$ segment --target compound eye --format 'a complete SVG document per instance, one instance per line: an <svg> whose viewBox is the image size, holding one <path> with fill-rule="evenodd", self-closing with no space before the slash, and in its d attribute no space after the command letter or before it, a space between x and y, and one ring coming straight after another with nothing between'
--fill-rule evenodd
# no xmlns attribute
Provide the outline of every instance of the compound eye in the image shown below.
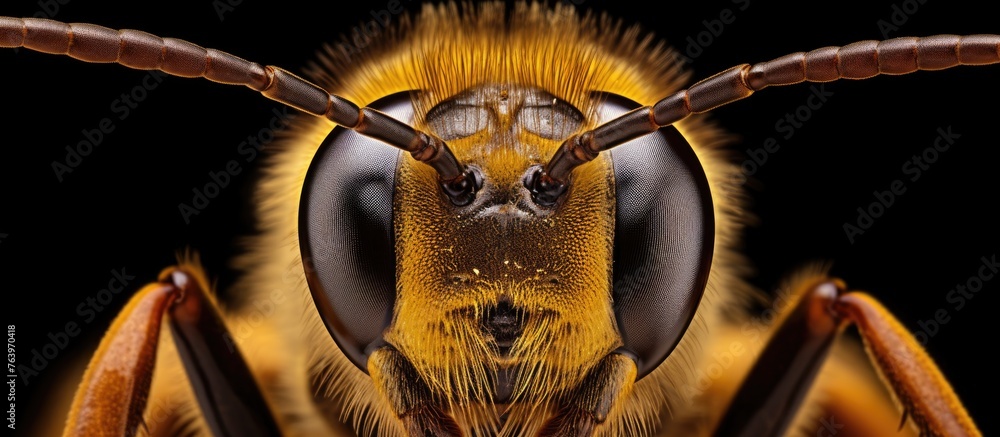
<svg viewBox="0 0 1000 437"><path fill-rule="evenodd" d="M393 201L395 177L401 153L398 149L338 126L329 135L315 155L306 176L299 212L299 234L302 257L311 294L328 331L345 355L362 371L367 372L368 355L383 343L382 334L390 323L395 297L395 256L393 226ZM369 105L399 120L413 122L413 107L409 93L403 92L386 97Z"/></svg>
<svg viewBox="0 0 1000 437"><path fill-rule="evenodd" d="M616 208L613 275L614 309L625 349L638 358L638 377L642 377L657 367L673 350L687 331L706 287L713 254L715 229L713 204L706 175L689 143L674 127L667 127L619 146L610 151L614 169ZM619 96L601 95L598 108L603 121L640 106Z"/></svg>
<svg viewBox="0 0 1000 437"><path fill-rule="evenodd" d="M545 139L562 140L579 129L583 121L583 114L575 108L565 102L552 97L546 101L532 102L530 98L517 117L520 123L524 129Z"/></svg>

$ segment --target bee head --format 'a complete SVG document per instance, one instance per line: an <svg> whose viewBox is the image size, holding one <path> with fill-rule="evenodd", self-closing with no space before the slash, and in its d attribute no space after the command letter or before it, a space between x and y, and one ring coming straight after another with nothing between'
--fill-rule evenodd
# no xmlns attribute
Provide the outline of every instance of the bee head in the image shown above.
<svg viewBox="0 0 1000 437"><path fill-rule="evenodd" d="M513 401L527 393L557 394L576 385L600 360L616 350L635 359L640 379L654 369L676 348L694 317L706 285L714 246L714 211L706 174L687 140L674 127L659 129L583 161L565 174L557 195L538 196L536 178L566 141L641 106L623 95L647 104L679 87L684 76L663 49L642 41L621 43L632 36L610 22L578 16L568 9L544 10L538 5L524 5L507 12L495 4L465 15L449 8L429 8L396 38L387 38L363 54L368 67L321 74L332 91L346 90L353 99L446 143L462 173L472 176L475 194L456 203L441 186L445 174L395 148L337 126L316 153L307 174L300 204L299 234L310 290L324 323L342 351L360 369L367 372L371 353L386 346L399 351L436 395L458 401L480 397ZM663 79L649 86L650 75Z"/></svg>
<svg viewBox="0 0 1000 437"><path fill-rule="evenodd" d="M457 383L475 386L504 369L546 369L547 375L562 375L545 383L571 388L593 364L617 348L636 358L640 377L655 368L677 344L694 315L707 279L714 240L712 204L705 175L686 140L671 127L637 139L575 170L568 191L552 206L533 201L528 180L567 136L628 111L637 104L615 95L593 94L587 107L578 108L537 88L493 85L475 87L440 102L417 118L415 93L397 93L371 105L399 119L420 125L446 141L466 167L474 170L480 188L472 203L457 206L441 193L435 171L404 154L344 129L335 129L316 156L308 174L301 205L300 234L311 291L330 331L347 356L365 371L368 353L387 344L401 351L426 378L437 382L443 393L469 392L444 376L461 369L469 374ZM529 374L521 372L520 388L530 392Z"/></svg>

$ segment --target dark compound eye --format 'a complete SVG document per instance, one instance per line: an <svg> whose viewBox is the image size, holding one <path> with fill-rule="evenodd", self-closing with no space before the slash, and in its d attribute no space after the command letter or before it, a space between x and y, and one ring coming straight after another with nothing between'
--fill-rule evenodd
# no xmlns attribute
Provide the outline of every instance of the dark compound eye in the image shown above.
<svg viewBox="0 0 1000 437"><path fill-rule="evenodd" d="M363 371L367 372L368 353L381 344L382 333L389 324L395 299L395 264L393 226L393 198L395 176L402 151L338 126L327 138L317 152L307 174L300 206L299 235L303 261L311 293L322 318L334 339L346 356ZM413 110L409 93L404 92L381 99L370 106L404 122L413 122Z"/></svg>
<svg viewBox="0 0 1000 437"><path fill-rule="evenodd" d="M625 349L638 357L638 377L642 377L654 369L670 354L686 331L702 298L711 265L714 245L714 211L706 175L689 143L674 127L666 127L610 150L615 175L616 216L613 274L614 307ZM599 107L600 118L606 120L640 106L619 96L601 95Z"/></svg>

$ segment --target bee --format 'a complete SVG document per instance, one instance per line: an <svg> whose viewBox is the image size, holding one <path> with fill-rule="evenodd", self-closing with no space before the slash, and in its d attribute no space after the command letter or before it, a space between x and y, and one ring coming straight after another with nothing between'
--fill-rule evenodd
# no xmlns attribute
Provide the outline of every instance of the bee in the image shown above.
<svg viewBox="0 0 1000 437"><path fill-rule="evenodd" d="M247 123L245 120L234 120L238 127L231 128L241 133L235 136L205 142L227 145L224 152L204 151L205 147L185 148L188 152L179 154L163 153L164 150L171 150L183 142L202 144L201 133L194 133L205 129L181 129L186 135L171 136L175 141L159 144L159 147L152 147L160 150L158 153L143 151L141 155L147 157L142 165L136 165L135 160L127 161L136 173L163 172L158 174L160 179L168 180L172 177L179 177L177 168L190 168L197 165L202 165L191 171L196 175L179 184L181 188L174 191L154 191L149 193L149 190L163 190L156 187L163 184L152 180L148 184L138 184L141 188L111 188L112 185L98 185L104 192L117 194L118 200L110 197L116 197L113 194L102 203L97 203L105 208L100 208L103 212L94 212L93 215L111 220L110 216L125 215L130 211L138 212L137 217L128 219L129 226L124 227L119 223L116 230L114 226L105 233L117 237L112 239L118 249L115 250L119 254L115 260L121 262L99 267L108 271L112 266L131 264L132 252L150 253L149 246L166 247L166 249L150 256L150 262L135 260L138 265L135 267L136 273L133 275L141 278L155 278L157 267L169 265L171 252L179 240L192 239L206 241L206 245L196 245L205 256L209 258L205 262L218 268L212 269L210 266L209 272L225 270L225 264L220 260L226 257L220 253L226 253L227 255L235 250L230 248L214 252L203 248L208 245L207 241L215 236L219 227L228 226L234 217L239 217L237 214L228 216L228 220L212 217L213 209L233 208L225 202L232 202L240 193L232 193L240 189L237 184L227 188L230 198L220 197L211 200L207 208L199 210L199 214L187 217L190 218L190 224L183 220L184 216L178 210L178 203L192 203L192 190L202 189L203 192L206 184L212 181L211 176L221 170L230 159L244 159L244 155L239 154L238 144L246 137L246 134L255 134L268 125L273 113L273 106L267 106L265 103L258 103L259 98L245 92L245 90L216 90L221 86L210 84L195 84L195 81L179 81L167 82L159 91L164 92L164 98L169 99L169 94L184 92L180 90L182 87L195 87L197 91L192 91L190 101L199 101L198 97L202 97L201 101L205 95L220 96L210 103L185 104L178 112L172 105L169 107L173 116L181 120L179 125L184 127L185 123L197 123L199 119L209 119L218 114L226 114L224 117L243 118L228 114L235 114L237 111L231 108L256 107L261 117L256 123ZM868 205L872 200L867 197L871 191L883 190L881 185L897 177L909 176L898 174L885 169L895 170L914 153L924 149L919 145L934 141L933 130L924 135L930 135L930 138L905 136L911 140L899 140L898 143L916 144L915 148L904 148L905 152L899 156L881 151L877 154L886 162L884 166L871 170L883 175L883 178L874 178L861 182L849 181L850 184L858 186L857 192L860 192L861 195L856 194L852 198L836 203L844 206L841 209L830 207L821 209L828 215L836 215L834 219L827 221L825 228L833 231L826 233L829 239L834 242L832 245L836 247L825 249L795 243L781 243L805 252L805 257L799 254L787 254L771 244L776 240L768 239L768 244L761 244L758 242L771 235L764 231L751 231L751 240L757 238L757 256L754 256L754 246L749 248L748 256L756 264L761 264L779 271L771 273L775 277L795 267L794 261L809 257L828 257L829 251L838 250L841 256L831 256L837 260L839 271L835 270L854 286L868 287L868 284L881 284L874 286L886 292L878 297L889 301L886 296L891 297L891 293L898 292L900 289L917 289L916 286L899 287L898 275L886 275L885 257L888 254L896 255L899 252L899 246L888 251L882 252L881 256L872 257L877 261L853 261L848 258L867 259L871 255L860 253L864 251L856 248L863 247L865 244L879 244L866 242L866 239L890 238L889 237L880 237L881 228L885 229L885 232L892 232L889 228L902 225L892 221L891 211L871 228L871 232L858 236L857 243L849 244L843 230L842 222L854 222L854 208ZM859 99L851 101L853 104L846 103L843 106L850 106L851 111L840 108L837 116L830 115L830 121L823 121L822 110L838 111L837 102L816 111L815 117L803 124L805 126L794 133L794 135L779 152L770 155L771 161L761 165L760 170L746 176L750 176L746 188L756 192L757 189L766 193L773 192L775 184L766 178L771 177L768 173L773 167L775 172L792 172L786 168L790 165L785 163L783 171L782 166L776 166L780 161L782 152L795 153L795 144L802 148L813 147L807 139L818 141L817 136L828 136L829 134L818 134L817 132L829 132L836 129L838 132L843 132L846 137L857 138L846 132L854 132L850 125L842 122L849 119L849 114L856 114L856 111L869 110L860 108L865 106L873 106L871 103L873 99L879 103L878 110L872 112L870 117L874 118L876 113L883 117L892 117L892 115L882 115L885 111L882 106L888 98L881 99L874 97L885 91L879 89L884 86L890 86L890 81L903 81L911 84L918 79L910 79L908 75L900 78L882 78L873 80L879 85L867 85L865 82L858 83L837 83L836 88L831 88L838 98L843 94L846 99ZM732 124L725 123L727 130L744 135L745 139L737 148L739 154L733 159L738 164L752 158L750 153L742 154L743 150L753 150L759 147L769 136L777 136L786 133L775 128L775 120L789 111L793 111L808 99L807 86L792 87L791 89L779 89L764 91L747 102L738 103L725 108L720 108L718 116L726 120L727 114L739 114L738 116L729 115ZM64 174L66 181L60 183L52 182L57 180L49 163L64 157L50 154L48 157L41 160L46 171L44 177L50 179L46 183L68 192L54 194L63 198L68 198L74 194L74 184L82 184L87 182L74 182L73 178L78 177L87 181L89 172L92 179L94 173L106 173L126 171L107 163L101 163L105 156L112 155L106 159L125 159L125 157L114 157L110 152L103 156L100 153L104 150L123 151L129 147L115 146L117 140L115 136L119 134L131 135L129 129L147 132L142 138L144 142L138 142L134 139L127 141L130 145L144 144L149 141L159 141L159 139L151 138L161 135L150 135L148 132L163 132L163 122L170 119L171 115L166 114L147 121L142 121L144 116L141 113L145 108L150 108L149 111L163 110L159 103L156 103L161 94L157 93L157 90L149 90L148 98L135 108L135 116L131 120L122 120L118 130L108 135L107 149L102 147L93 155L93 158L88 157L79 168L74 170L72 173ZM877 27L874 24L878 19L886 18L894 11L889 4L884 7L884 14L871 14L872 32L865 33L863 36L853 36L839 40L825 40L811 46L792 46L793 47L782 51L764 51L765 54L748 59L748 55L733 56L732 51L736 49L726 48L727 45L738 45L741 19L746 16L748 21L761 20L759 15L736 16L737 21L731 25L727 25L723 36L716 37L717 41L702 47L704 54L694 58L689 67L699 72L703 69L705 74L699 74L697 77L703 77L716 71L721 71L735 62L759 62L794 51L810 49L833 44L837 45L877 37ZM97 103L92 111L86 111L93 115L93 121L82 120L76 129L69 134L68 137L49 149L62 150L62 146L80 139L80 129L89 129L97 126L95 123L108 115L119 115L108 108L108 104L120 95L117 88L123 88L121 91L127 91L140 84L143 76L135 76L135 73L114 66L98 67L98 66L84 66L85 68L101 68L102 74L114 74L117 78L114 83L119 84L115 91L106 97L92 95L84 98L74 99L74 104L82 104L87 101L96 101ZM927 322L935 310L949 304L946 308L952 309L951 304L943 300L953 282L966 279L974 271L967 274L960 267L953 268L951 275L942 274L943 277L933 290L926 293L932 304L924 310L913 310L909 317L900 317L908 326L919 328L920 322ZM989 73L975 72L976 69L970 67L959 68L960 72L917 73L921 84L932 82L946 84L965 81L967 76L980 77L979 84L986 84L975 89L988 88L991 83ZM696 36L707 27L697 22L704 19L711 22L713 14L718 14L725 8L739 10L740 4L730 3L713 7L715 10L699 10L679 16L694 17L695 26L691 26L687 32L678 32L672 38L667 38L675 43L680 50L686 40L686 36ZM927 344L931 348L932 354L940 363L942 358L945 360L942 364L950 378L961 377L961 373L977 364L968 362L969 360L951 366L952 371L947 371L947 356L942 357L934 353L934 347L945 347L937 345L942 342L936 340L950 334L942 327L938 338L933 339ZM766 117L762 120L758 114L756 127L744 120L749 114L766 103L758 102L768 100L768 93L782 96L783 104L786 106L769 106L771 108L770 117ZM985 132L973 129L981 129L986 124L982 114L968 114L968 118L939 115L931 118L930 123L943 124L946 120L957 124L956 120L967 120L970 132ZM154 220L149 223L159 223L161 216L169 216L169 219L164 222L172 222L167 227L174 230L171 235L150 237L162 239L159 243L136 241L135 240L145 240L150 234L154 234L155 225L146 225L137 222L145 222L147 218ZM894 125L900 127L896 129L886 129L890 135L874 142L881 144L883 149L893 150L897 142L894 139L900 138L900 130L915 130L912 122L899 122ZM100 312L97 320L83 327L99 333L105 328L121 303L123 306L125 297L118 298L122 301L113 303L115 310L105 310ZM797 216L803 222L787 225L792 219L783 217L775 217L766 213L761 214L763 217L781 220L789 228L801 231L813 232L813 225L807 226L804 222L815 223L822 218L806 215ZM235 6L234 9L224 15L226 20L218 22L218 26L228 26L228 23L239 26L239 12L251 7L249 4ZM244 52L226 45L229 42L209 42L189 36L183 36L186 39L205 45L207 47L225 48L226 50L242 56L250 50ZM266 353L269 342L254 343L255 334L250 334L247 338L249 340L240 343L241 347L249 346L249 349L255 349L257 354ZM864 156L870 156L865 149L852 144L851 152L842 152L841 149L832 147L826 148L827 154L840 154L852 157L864 153ZM975 305L964 309L963 311L950 314L955 318L956 321L946 327L952 329L960 319L971 321L977 318L971 311L975 311ZM986 245L982 247L968 248L956 253L968 254L968 258L975 262L979 255L987 255L992 246ZM247 308L254 309L253 302L240 302L244 299L243 292L233 291L229 297L232 300L232 307L247 305ZM316 47L309 48L306 53L301 53L294 59L289 59L286 63L267 61L267 63L276 65L295 65L298 61L312 57L310 53ZM67 313L52 319L57 321L56 325L62 324L65 320L77 320L80 317L75 311L75 305L69 308ZM87 21L118 28L124 27L132 28L142 27L125 23L118 25L101 21L95 18L71 20L66 18L65 21ZM257 165L265 160L262 158L256 164L248 163L247 173L242 175L233 175L233 183L246 183L241 181L252 179L249 173ZM365 17L367 19L369 10L380 11L384 6L381 4L363 5L361 12L352 17ZM887 305L896 313L905 312L915 304L912 300L902 302L899 305ZM107 176L97 176L102 181L114 180L113 187L119 187L130 179L125 175L113 178ZM82 271L91 268L88 264L69 266L60 269L62 272L66 268L76 271L78 275L67 275L79 278L80 275L91 275ZM138 200L140 197L163 198L163 197L173 199L158 206ZM41 58L37 56L32 59L39 59L31 62L51 62L59 66L54 68L77 68L68 66L69 60L40 60ZM761 288L775 289L778 279L758 279ZM366 49L373 50L379 44L378 38L373 42L373 46L355 44L360 56L363 57ZM75 304L94 294L94 291L80 292L69 300ZM162 36L182 36L172 33L169 27L165 27L164 30L144 28ZM929 196L929 194L921 194L922 188L917 181L909 187L912 190L907 194L916 194L917 196ZM926 9L927 12L918 12L907 26L919 26L918 19L923 13L935 14L933 9ZM712 50L724 50L729 55L727 59L713 59ZM970 394L974 400L976 392L974 389L963 391L959 388L959 392L968 404ZM968 405L984 430L988 429L981 421L989 418L983 418L983 415L975 415L975 404ZM935 240L908 240L909 245L930 245L929 241ZM58 288L64 289L77 289L78 281L71 281ZM846 96L852 94L851 87L859 87L856 96L869 96L869 100ZM894 205L896 208L908 208L904 202L909 196L901 196L897 205ZM807 202L801 195L785 194L799 203ZM87 210L88 205L93 205L95 199L89 197L89 202L78 205L81 210ZM80 238L80 228L74 233L72 229L66 229L71 238ZM984 186L989 186L978 182L978 179L969 182L969 185L979 185L980 190L984 190ZM148 205L138 211L133 210L133 203ZM346 23L344 26L338 26L337 29L348 29L358 23ZM742 105L754 108L753 110L743 109L742 112L727 112L727 111L740 111L737 108ZM983 220L975 217L976 214L966 214L966 220ZM765 310L748 310L753 315L763 315ZM222 243L219 246L233 246L233 238ZM254 26L248 24L241 24L260 32L260 27L254 23ZM50 368L49 373L40 373L38 382L54 371ZM981 206L970 202L964 205L970 208L982 208ZM99 283L108 278L98 277L88 283ZM43 327L39 337L44 337L44 330L55 329L48 325ZM65 77L59 82L70 88L79 88L69 85ZM925 235L921 233L922 238L944 238L936 235ZM963 32L947 28L935 32ZM977 134L963 134L974 142ZM259 334L266 331L262 326L252 331ZM608 11L614 8L611 5L597 5ZM51 104L30 112L41 112L42 108L51 110ZM294 363L296 356L286 357L287 363ZM648 418L643 420L652 423L657 422L660 418ZM751 5L746 11L751 14L758 5ZM744 28L742 36L750 34L750 26ZM988 221L976 229L989 229ZM329 40L329 36L317 37L315 41ZM921 271L913 268L903 270L912 275L914 271ZM899 213L909 218L920 214ZM841 123L835 127L825 123L831 123L838 120ZM765 132L759 134L753 132L761 130L760 126L765 126ZM915 99L922 105L934 106L923 102L922 99ZM933 167L933 170L947 171L947 168ZM137 178L148 178L148 175L131 175ZM995 241L995 236L987 235L985 239ZM925 286L920 280L915 283L922 289ZM65 243L58 243L52 246L63 248ZM896 268L900 267L894 261L887 261ZM647 26L659 26L659 23L645 23ZM784 261L772 261L774 257L784 258ZM840 197L839 193L832 191L832 197ZM618 16L630 16L620 10ZM794 216L803 213L797 211L789 213ZM15 237L18 234L12 230L8 233ZM83 349L85 347L77 344L72 347ZM942 85L945 89L958 85ZM263 59L255 59L250 56L247 57L255 61L263 61ZM276 150L280 146L280 141L274 144ZM907 31L908 29L916 27L904 27L901 32ZM985 376L987 372L972 372ZM809 194L818 198L825 197L816 194ZM68 5L64 13L71 13ZM231 125L227 119L227 123L219 123L219 125ZM829 173L838 173L832 167ZM210 15L209 18L216 20L216 15ZM989 29L979 29L976 32L988 31ZM990 90L982 90L983 94L988 94ZM799 208L782 208L787 211ZM801 185L801 180L791 183ZM18 240L8 240L9 245ZM238 286L220 288L236 289ZM732 40L724 37L732 34ZM851 175L851 178L861 178L857 175ZM980 139L986 134L978 133ZM273 41L273 36L264 41ZM907 93L912 94L912 89L907 89ZM850 117L851 120L865 117ZM18 57L29 56L19 53ZM767 187L768 190L760 189L761 186ZM771 42L779 38L771 37ZM992 67L981 69L990 71ZM981 120L977 125L973 120ZM150 156L158 158L150 161ZM892 280L886 280L886 276L890 276ZM761 304L766 309L769 304ZM935 189L929 186L928 192ZM746 205L745 208L752 208L752 205ZM253 32L238 33L235 34L248 34ZM966 267L974 270L976 266ZM16 99L23 102L28 99ZM278 153L272 150L266 153ZM961 354L960 351L955 351L954 354ZM59 361L53 360L53 366ZM638 20L633 14L633 21ZM61 16L56 16L57 19L63 19ZM321 27L318 24L311 28ZM821 225L815 225L816 228L821 228ZM204 164L196 162L204 160ZM122 228L130 231L122 232ZM892 36L900 36L900 34L893 34ZM843 254L849 254L850 257L844 256ZM30 15L30 12L21 15ZM163 134L163 135L176 135L176 134ZM867 165L862 163L855 165ZM95 167L95 170L87 170ZM928 171L928 177L932 177ZM91 183L103 183L103 182L91 182ZM143 281L137 280L137 284ZM668 419L662 419L665 423ZM662 431L664 428L656 428ZM62 215L67 213L63 210ZM66 352L68 355L73 351ZM955 235L950 233L944 235ZM976 82L968 79L969 82ZM206 153L213 153L207 156ZM12 163L14 160L7 160ZM989 203L983 200L982 203ZM119 211L121 214L114 214ZM133 238L138 235L140 238ZM823 245L817 242L816 245ZM940 264L940 257L937 257ZM946 229L948 225L943 225ZM987 214L984 210L983 215ZM38 341L41 344L43 340Z"/></svg>

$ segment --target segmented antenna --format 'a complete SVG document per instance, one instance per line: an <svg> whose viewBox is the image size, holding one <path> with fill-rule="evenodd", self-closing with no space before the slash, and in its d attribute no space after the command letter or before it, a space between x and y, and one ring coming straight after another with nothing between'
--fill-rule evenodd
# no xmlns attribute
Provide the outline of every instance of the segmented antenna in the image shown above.
<svg viewBox="0 0 1000 437"><path fill-rule="evenodd" d="M636 109L591 130L570 137L560 147L547 164L526 180L525 184L538 204L548 206L554 205L567 188L570 174L574 168L595 158L602 152L687 118L745 98L766 87L790 85L805 82L827 82L842 79L867 79L880 74L899 75L922 70L939 70L961 65L986 65L1000 62L1000 35L973 35L969 36L939 35L923 38L908 37L879 41L861 41L841 47L826 47L807 52L799 52L754 65L745 64L730 68L663 99L653 105Z"/></svg>
<svg viewBox="0 0 1000 437"><path fill-rule="evenodd" d="M0 47L21 47L46 53L67 55L86 62L115 63L141 70L159 70L174 76L204 78L218 83L246 86L271 99L316 116L324 117L340 125L408 152L417 160L431 166L438 172L440 185L454 205L466 205L472 201L479 186L478 178L459 162L443 140L414 128L374 109L360 108L349 100L329 93L320 87L278 67L261 65L215 49L207 49L183 40L161 37L135 30L116 30L91 24L61 22L47 19L0 17Z"/></svg>

